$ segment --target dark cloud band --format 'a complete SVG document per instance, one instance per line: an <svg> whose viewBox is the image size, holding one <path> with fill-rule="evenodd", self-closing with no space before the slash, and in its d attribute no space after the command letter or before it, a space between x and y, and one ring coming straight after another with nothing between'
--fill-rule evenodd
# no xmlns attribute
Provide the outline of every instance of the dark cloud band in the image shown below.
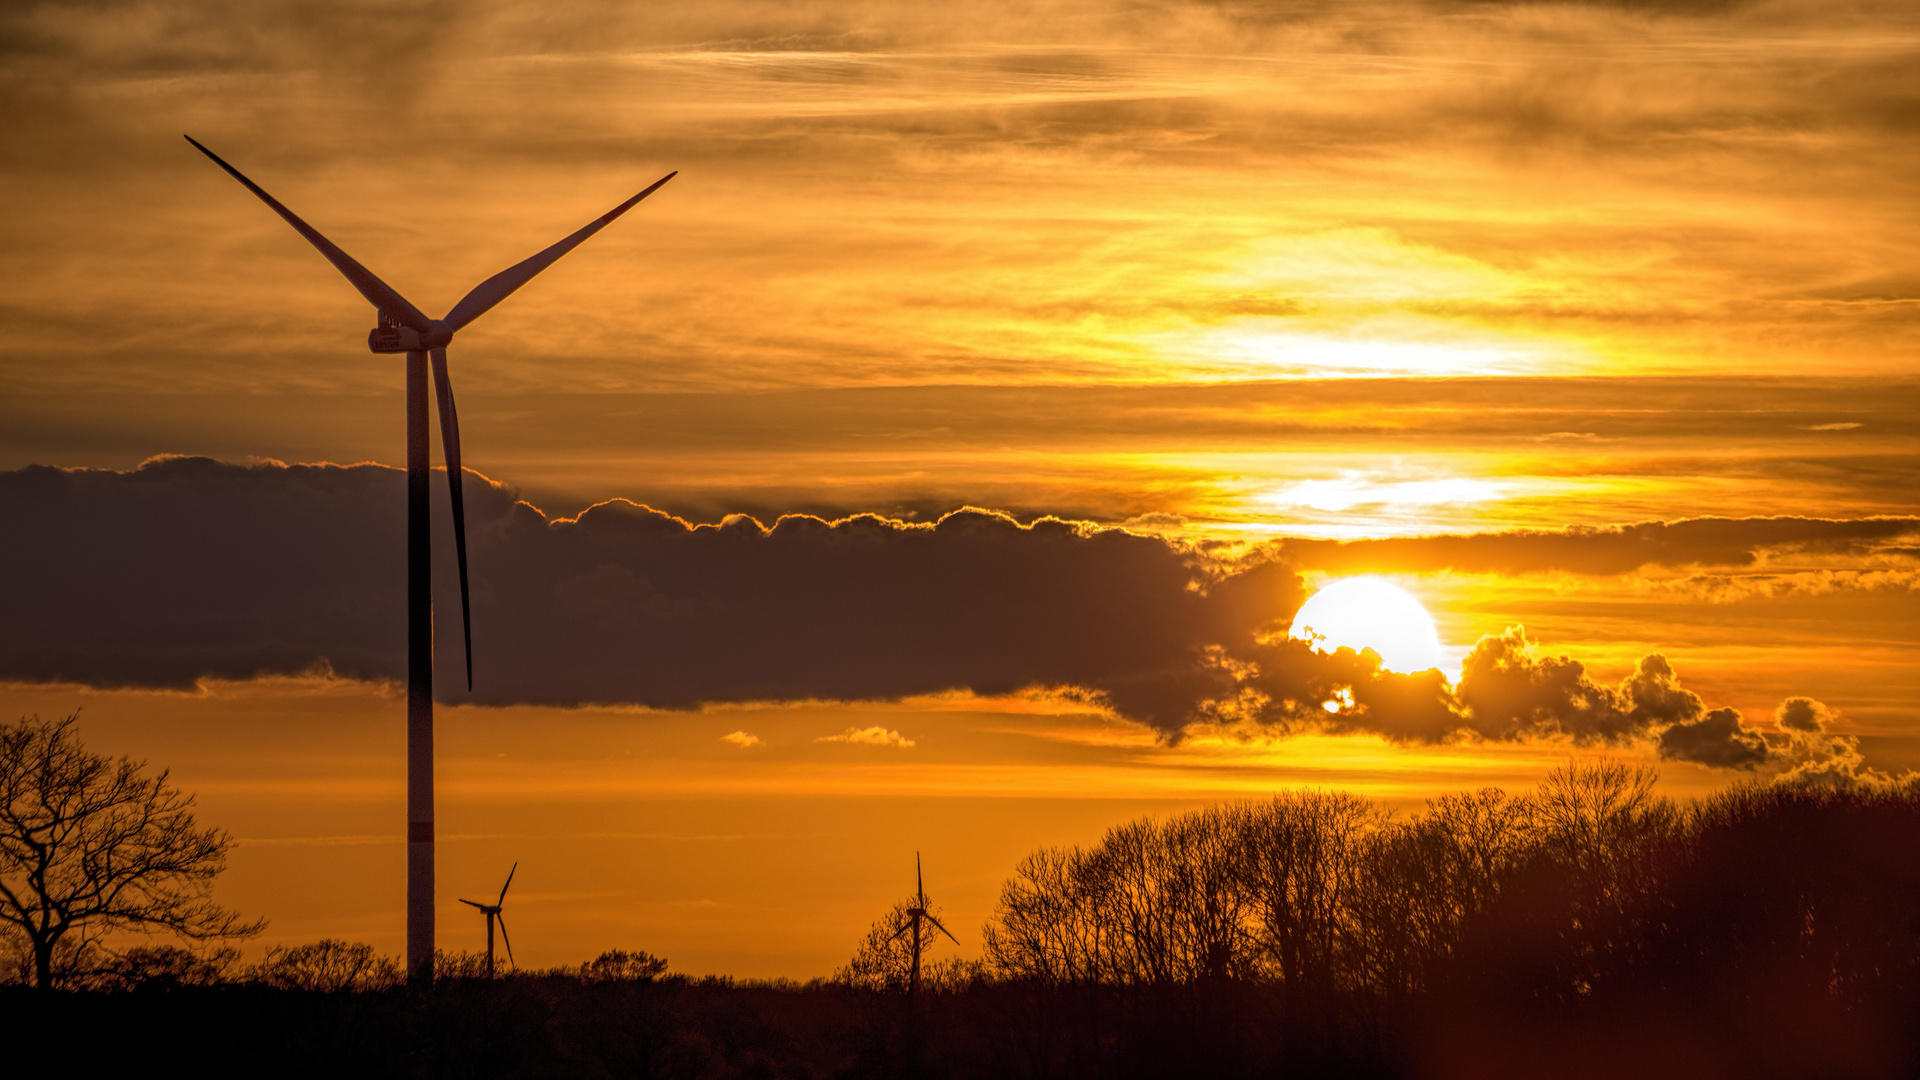
<svg viewBox="0 0 1920 1080"><path fill-rule="evenodd" d="M1405 742L1567 736L1584 745L1654 738L1667 757L1748 769L1784 756L1731 710L1708 710L1662 656L1648 656L1620 687L1596 685L1574 659L1537 656L1523 629L1481 639L1455 688L1438 672L1388 673L1371 652L1320 652L1284 633L1306 594L1299 574L1269 551L1231 564L1164 538L1043 518L1027 526L999 513L966 509L920 525L863 514L836 521L790 514L768 527L746 516L700 526L620 500L556 521L475 474L468 501L473 574L475 690L463 689L457 620L440 620L438 687L444 700L485 704L630 704L673 709L724 701L888 699L957 689L989 696L1045 688L1092 697L1174 739L1194 721L1369 731ZM236 465L175 456L126 472L33 467L0 475L0 501L14 524L0 536L0 679L156 688L324 669L355 679L403 678L404 474L380 465ZM1632 527L1613 535L1705 533L1724 550L1890 536L1886 524L1765 519ZM1794 698L1780 715L1800 761L1821 738L1829 715L1817 702ZM1513 550L1557 549L1592 532L1492 537ZM449 554L436 561L436 594L444 605L456 596ZM435 499L438 536L449 532L445 500Z"/></svg>

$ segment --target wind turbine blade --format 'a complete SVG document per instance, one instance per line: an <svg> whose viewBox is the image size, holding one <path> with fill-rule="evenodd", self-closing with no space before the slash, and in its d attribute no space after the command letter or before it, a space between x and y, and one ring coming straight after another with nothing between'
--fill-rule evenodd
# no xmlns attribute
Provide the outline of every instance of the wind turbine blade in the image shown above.
<svg viewBox="0 0 1920 1080"><path fill-rule="evenodd" d="M497 916L499 930L509 956L509 960L517 969L517 961L514 960L511 944L504 921L504 914L498 914Z"/></svg>
<svg viewBox="0 0 1920 1080"><path fill-rule="evenodd" d="M509 875L500 892L499 898L496 903L496 906L503 905L505 896L514 874L517 870L517 861L510 869Z"/></svg>
<svg viewBox="0 0 1920 1080"><path fill-rule="evenodd" d="M298 231L367 299L380 311L419 332L425 333L431 330L431 321L403 297L228 163L189 136L185 136L190 143L251 191Z"/></svg>
<svg viewBox="0 0 1920 1080"><path fill-rule="evenodd" d="M434 347L430 353L437 395L444 456L447 467L459 577L468 691L472 690L471 635L468 571L460 446L457 416L444 347Z"/></svg>
<svg viewBox="0 0 1920 1080"><path fill-rule="evenodd" d="M892 935L888 939L889 942L896 940L908 931L915 924L910 920L904 924Z"/></svg>
<svg viewBox="0 0 1920 1080"><path fill-rule="evenodd" d="M918 901L918 907L924 909L926 904L920 853L916 852L916 885Z"/></svg>
<svg viewBox="0 0 1920 1080"><path fill-rule="evenodd" d="M942 933L946 935L956 945L960 944L957 940L936 918L930 914L925 917Z"/></svg>
<svg viewBox="0 0 1920 1080"><path fill-rule="evenodd" d="M553 246L493 276L477 286L448 313L444 321L449 330L457 331L506 298L528 281L677 175L677 170L668 174L625 202Z"/></svg>
<svg viewBox="0 0 1920 1080"><path fill-rule="evenodd" d="M485 910L485 906L477 902L465 899L460 899L459 902L472 906L478 909Z"/></svg>

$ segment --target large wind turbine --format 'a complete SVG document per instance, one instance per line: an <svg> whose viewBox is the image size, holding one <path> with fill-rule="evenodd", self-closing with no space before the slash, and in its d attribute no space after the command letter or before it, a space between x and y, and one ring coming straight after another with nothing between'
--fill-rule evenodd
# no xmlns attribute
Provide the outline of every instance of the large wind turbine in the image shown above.
<svg viewBox="0 0 1920 1080"><path fill-rule="evenodd" d="M888 941L896 940L911 930L911 968L909 988L909 1000L917 996L921 978L922 937L920 924L924 919L958 946L958 940L928 911L919 855L916 851L916 905L906 911L907 919Z"/></svg>
<svg viewBox="0 0 1920 1080"><path fill-rule="evenodd" d="M672 172L560 242L480 283L441 319L429 319L416 307L224 160L188 136L188 141L267 204L307 240L378 310L378 324L368 337L373 353L406 353L408 476L408 853L407 960L410 980L430 981L434 948L434 851L432 641L430 561L428 374L430 357L450 491L461 596L468 688L472 685L470 622L459 431L445 353L453 335L678 174Z"/></svg>
<svg viewBox="0 0 1920 1080"><path fill-rule="evenodd" d="M458 901L480 910L486 916L487 943L486 974L488 979L494 978L495 968L494 932L497 920L500 933L507 950L510 962L514 961L510 942L504 922L503 908L505 895L517 868L517 861L512 867L495 903L490 905L462 898Z"/></svg>

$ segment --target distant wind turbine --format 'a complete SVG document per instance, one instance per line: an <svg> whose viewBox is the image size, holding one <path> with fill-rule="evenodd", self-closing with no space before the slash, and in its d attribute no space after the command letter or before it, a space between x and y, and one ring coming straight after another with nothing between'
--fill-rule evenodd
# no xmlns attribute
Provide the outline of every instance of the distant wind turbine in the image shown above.
<svg viewBox="0 0 1920 1080"><path fill-rule="evenodd" d="M907 911L907 919L889 940L890 942L911 931L911 969L909 989L909 999L916 998L921 980L922 936L920 929L922 920L928 922L957 945L957 940L928 910L919 855L916 851L916 905Z"/></svg>
<svg viewBox="0 0 1920 1080"><path fill-rule="evenodd" d="M487 950L486 971L488 980L493 978L495 969L494 933L496 921L498 921L500 933L512 964L513 958L510 941L504 923L503 908L505 895L517 868L517 861L511 869L495 903L490 905L464 899L459 901L476 908L485 914L487 931Z"/></svg>
<svg viewBox="0 0 1920 1080"><path fill-rule="evenodd" d="M378 324L368 337L373 353L406 353L408 476L408 855L407 960L410 980L431 981L434 949L434 850L432 637L430 560L428 374L430 356L449 484L460 587L468 689L472 686L471 631L459 432L445 351L454 334L677 175L674 171L568 237L477 285L443 319L433 320L220 157L189 136L188 141L267 204L307 240L378 310Z"/></svg>

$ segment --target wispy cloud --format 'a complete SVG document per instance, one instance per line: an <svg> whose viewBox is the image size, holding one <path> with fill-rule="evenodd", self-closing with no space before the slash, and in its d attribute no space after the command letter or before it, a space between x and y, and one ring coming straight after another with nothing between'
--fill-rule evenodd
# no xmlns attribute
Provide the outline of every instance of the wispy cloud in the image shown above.
<svg viewBox="0 0 1920 1080"><path fill-rule="evenodd" d="M910 748L916 745L914 740L902 736L900 732L879 726L864 728L848 727L843 733L818 737L814 742L835 742L900 749Z"/></svg>
<svg viewBox="0 0 1920 1080"><path fill-rule="evenodd" d="M0 21L0 105L20 121L0 153L13 201L35 209L8 222L3 318L20 360L0 363L0 387L347 385L365 373L335 364L368 312L298 239L182 144L167 148L153 134L185 122L418 303L442 311L478 279L554 241L669 167L686 171L659 202L605 235L468 333L470 370L498 388L644 389L938 383L1168 382L1329 374L1670 370L1911 371L1916 292L1911 71L1920 37L1900 5L1732 4L1174 3L1150 5L832 3L791 8L727 1L669 13L496 0L478 5L274 2L173 7L104 0L14 5ZM396 171L387 146L407 144L426 168ZM395 66L356 45L372 39L409 56Z"/></svg>
<svg viewBox="0 0 1920 1080"><path fill-rule="evenodd" d="M763 740L757 736L748 733L743 730L738 730L731 733L721 736L721 740L732 744L743 749L764 744Z"/></svg>

